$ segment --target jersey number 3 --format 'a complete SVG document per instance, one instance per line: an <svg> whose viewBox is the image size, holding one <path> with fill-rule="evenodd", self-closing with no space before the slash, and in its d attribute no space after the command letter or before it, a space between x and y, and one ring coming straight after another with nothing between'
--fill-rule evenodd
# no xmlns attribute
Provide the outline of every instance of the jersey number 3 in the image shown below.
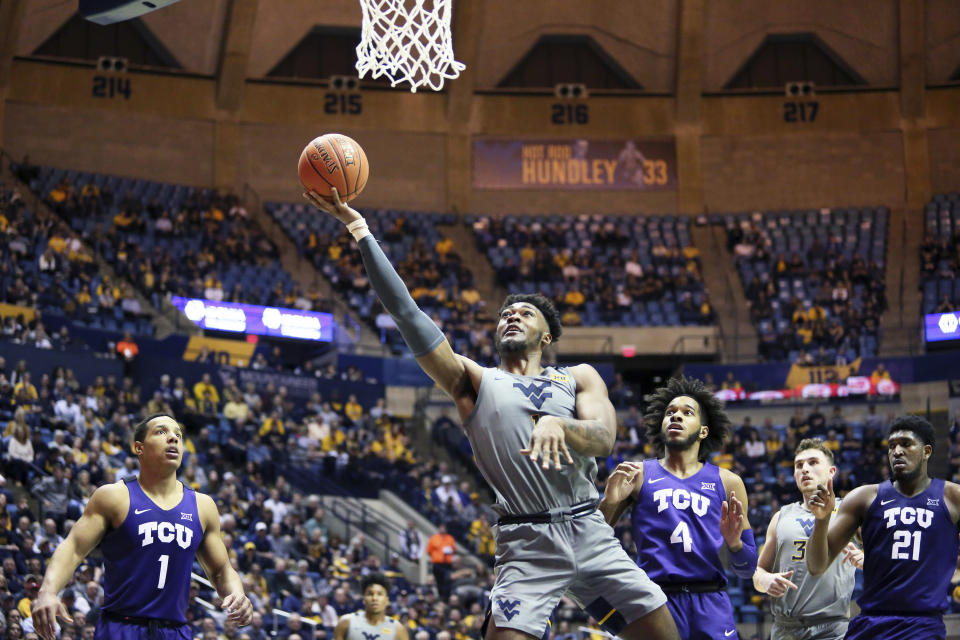
<svg viewBox="0 0 960 640"><path fill-rule="evenodd" d="M692 541L687 523L681 520L671 534L670 543L673 544L682 543L684 552L688 553L692 551Z"/></svg>

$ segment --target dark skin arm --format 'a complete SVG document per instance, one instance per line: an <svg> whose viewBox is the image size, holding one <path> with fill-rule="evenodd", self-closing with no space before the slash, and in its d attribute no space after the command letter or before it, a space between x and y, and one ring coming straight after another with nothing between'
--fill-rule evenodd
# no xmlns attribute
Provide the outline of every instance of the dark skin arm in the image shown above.
<svg viewBox="0 0 960 640"><path fill-rule="evenodd" d="M640 462L626 461L619 464L607 479L603 497L599 505L599 509L610 526L615 526L626 509L633 505L643 484L644 478L643 464Z"/></svg>
<svg viewBox="0 0 960 640"><path fill-rule="evenodd" d="M810 502L809 507L815 518L815 525L807 545L807 565L811 575L820 575L826 570L839 553L845 549L863 522L867 510L877 495L878 485L865 485L854 490L842 501L834 517L833 513L836 503L831 477L826 486L819 486L816 494Z"/></svg>
<svg viewBox="0 0 960 640"><path fill-rule="evenodd" d="M528 447L520 452L535 462L541 458L543 468L547 469L552 461L556 469L562 469L561 452L566 463L574 463L567 446L582 455L605 458L612 451L616 435L616 419L615 410L609 399L605 383L593 367L584 363L571 368L577 387L576 407L578 418L543 416L538 420L532 434Z"/></svg>

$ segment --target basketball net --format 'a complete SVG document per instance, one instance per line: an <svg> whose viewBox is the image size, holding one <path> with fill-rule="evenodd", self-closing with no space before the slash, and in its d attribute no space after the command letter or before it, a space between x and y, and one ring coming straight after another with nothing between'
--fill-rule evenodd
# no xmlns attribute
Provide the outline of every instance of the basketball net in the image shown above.
<svg viewBox="0 0 960 640"><path fill-rule="evenodd" d="M441 91L445 80L457 78L466 65L455 60L452 46L451 21L451 0L360 0L363 14L361 41L356 50L358 59L356 65L360 78L371 72L373 80L386 75L393 87L402 82L409 82L413 93L421 86L427 86L435 91Z"/></svg>

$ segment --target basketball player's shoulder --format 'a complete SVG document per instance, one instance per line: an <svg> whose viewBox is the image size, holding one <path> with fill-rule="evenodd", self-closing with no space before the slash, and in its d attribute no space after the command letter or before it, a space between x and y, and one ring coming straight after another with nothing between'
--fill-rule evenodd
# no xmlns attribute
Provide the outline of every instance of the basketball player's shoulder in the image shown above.
<svg viewBox="0 0 960 640"><path fill-rule="evenodd" d="M878 495L881 485L877 484L867 484L854 489L843 498L843 500L838 502L838 507L848 512L852 511L863 513L870 507Z"/></svg>
<svg viewBox="0 0 960 640"><path fill-rule="evenodd" d="M585 387L592 387L599 384L606 388L606 385L596 368L588 363L582 363L562 369L557 369L558 375L568 375L572 377L576 387L579 390Z"/></svg>
<svg viewBox="0 0 960 640"><path fill-rule="evenodd" d="M960 516L960 484L950 481L944 481L944 487L943 491L946 503L951 513L955 520Z"/></svg>
<svg viewBox="0 0 960 640"><path fill-rule="evenodd" d="M90 502L95 503L100 507L110 507L121 508L129 505L129 494L126 485L122 480L117 482L105 484L97 488L91 496Z"/></svg>
<svg viewBox="0 0 960 640"><path fill-rule="evenodd" d="M219 510L213 498L206 494L200 492L194 491L196 498L197 511L204 530L206 531L209 525L214 523L219 524ZM188 489L185 485L184 490L187 491Z"/></svg>

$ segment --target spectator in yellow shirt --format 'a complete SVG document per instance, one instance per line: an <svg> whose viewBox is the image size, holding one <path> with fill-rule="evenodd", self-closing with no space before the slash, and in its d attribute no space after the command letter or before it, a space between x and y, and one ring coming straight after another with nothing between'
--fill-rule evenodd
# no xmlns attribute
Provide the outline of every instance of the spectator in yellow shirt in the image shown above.
<svg viewBox="0 0 960 640"><path fill-rule="evenodd" d="M278 411L273 411L263 422L259 430L259 435L263 437L267 436L270 432L281 434L281 435L285 433L285 428L283 420L279 416Z"/></svg>
<svg viewBox="0 0 960 640"><path fill-rule="evenodd" d="M193 390L196 401L199 402L203 400L205 392L209 391L211 400L219 407L220 397L216 387L212 383L211 378L209 373L204 373L201 380L195 384Z"/></svg>
<svg viewBox="0 0 960 640"><path fill-rule="evenodd" d="M439 255L445 255L451 252L453 248L453 241L449 238L443 235L440 240L436 243L435 248L435 252Z"/></svg>
<svg viewBox="0 0 960 640"><path fill-rule="evenodd" d="M344 408L345 416L356 425L361 420L364 414L364 409L359 403L355 395L354 394L350 394Z"/></svg>

